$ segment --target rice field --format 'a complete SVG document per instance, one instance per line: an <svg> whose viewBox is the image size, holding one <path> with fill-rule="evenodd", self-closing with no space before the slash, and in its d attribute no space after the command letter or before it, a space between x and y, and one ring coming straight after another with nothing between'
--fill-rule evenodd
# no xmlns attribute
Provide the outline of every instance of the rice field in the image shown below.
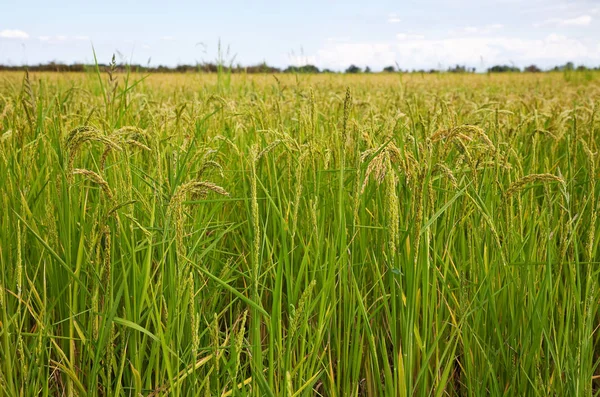
<svg viewBox="0 0 600 397"><path fill-rule="evenodd" d="M598 154L600 75L593 72L476 75L420 74L326 75L125 74L100 71L86 74L0 73L0 395L13 396L497 396L598 395L600 390L599 289Z"/></svg>

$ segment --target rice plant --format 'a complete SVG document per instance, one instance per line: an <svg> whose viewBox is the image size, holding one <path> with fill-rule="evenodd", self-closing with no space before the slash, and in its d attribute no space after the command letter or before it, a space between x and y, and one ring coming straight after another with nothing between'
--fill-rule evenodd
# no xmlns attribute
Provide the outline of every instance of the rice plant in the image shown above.
<svg viewBox="0 0 600 397"><path fill-rule="evenodd" d="M598 209L598 112L600 86L597 79L565 79L561 73L493 75L393 75L228 75L225 84L220 74L150 75L123 74L110 67L108 74L2 73L0 90L0 394L8 396L364 396L599 395L600 383Z"/></svg>

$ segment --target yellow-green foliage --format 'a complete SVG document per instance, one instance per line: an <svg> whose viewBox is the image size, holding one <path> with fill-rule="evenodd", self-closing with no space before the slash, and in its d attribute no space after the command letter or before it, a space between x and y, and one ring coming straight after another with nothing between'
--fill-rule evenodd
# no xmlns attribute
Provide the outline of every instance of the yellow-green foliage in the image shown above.
<svg viewBox="0 0 600 397"><path fill-rule="evenodd" d="M0 394L10 396L306 395L333 396L591 395L600 390L599 298L597 192L599 80L559 74L461 75L233 75L226 79L211 75L123 75L111 69L109 74L0 74Z"/></svg>

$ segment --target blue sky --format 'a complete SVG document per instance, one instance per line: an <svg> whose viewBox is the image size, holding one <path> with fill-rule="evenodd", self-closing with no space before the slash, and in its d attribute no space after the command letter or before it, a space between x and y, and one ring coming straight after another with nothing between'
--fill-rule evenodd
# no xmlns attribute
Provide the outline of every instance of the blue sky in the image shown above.
<svg viewBox="0 0 600 397"><path fill-rule="evenodd" d="M572 61L577 64L600 65L600 0L483 0L477 1L455 0L366 1L308 0L294 2L272 1L149 1L107 0L100 2L82 1L0 0L0 63L18 65L54 61L71 62L93 62L92 44L100 61L107 63L115 52L121 60L142 64L167 65L213 61L217 55L217 45L220 39L224 49L230 48L229 59L235 55L235 62L247 65L264 61L275 66L310 64L340 70L352 63L377 70L397 62L402 68L445 68L458 63L483 69L495 64L514 64L522 67L533 63L545 67Z"/></svg>

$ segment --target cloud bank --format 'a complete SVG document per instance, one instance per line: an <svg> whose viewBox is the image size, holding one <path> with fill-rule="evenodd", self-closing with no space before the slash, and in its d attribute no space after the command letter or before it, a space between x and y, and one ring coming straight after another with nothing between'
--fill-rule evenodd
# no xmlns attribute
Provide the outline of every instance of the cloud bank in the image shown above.
<svg viewBox="0 0 600 397"><path fill-rule="evenodd" d="M13 39L27 39L29 38L29 34L24 31L16 29L5 29L0 31L0 38Z"/></svg>

